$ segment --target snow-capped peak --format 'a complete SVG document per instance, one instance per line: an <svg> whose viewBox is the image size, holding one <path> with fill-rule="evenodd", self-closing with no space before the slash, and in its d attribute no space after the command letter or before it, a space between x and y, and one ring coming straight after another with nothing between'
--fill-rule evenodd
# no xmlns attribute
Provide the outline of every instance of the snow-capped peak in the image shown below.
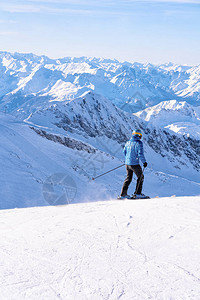
<svg viewBox="0 0 200 300"><path fill-rule="evenodd" d="M135 112L157 104L162 101L170 100L185 101L191 104L198 104L200 93L200 67L181 66L173 64L165 64L157 66L150 64L120 62L116 60L112 60L100 58L90 58L86 57L74 58L68 57L60 59L51 59L45 56L39 56L32 54L27 54L0 52L0 69L2 73L2 82L0 88L1 106L15 106L15 99L19 97L23 98L26 95L33 97L33 93L39 97L43 96L48 97L50 101L54 99L63 100L81 96L84 92L93 90L97 93L105 97L124 110L131 112ZM59 91L57 87L62 82L64 88ZM34 69L39 69L36 73ZM70 84L70 89L67 88Z"/></svg>

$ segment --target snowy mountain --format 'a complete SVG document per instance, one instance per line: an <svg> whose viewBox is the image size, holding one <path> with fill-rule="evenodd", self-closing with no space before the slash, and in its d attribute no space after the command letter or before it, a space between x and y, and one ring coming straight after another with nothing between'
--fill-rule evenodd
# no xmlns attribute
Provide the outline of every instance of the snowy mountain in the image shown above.
<svg viewBox="0 0 200 300"><path fill-rule="evenodd" d="M149 155L149 161L152 154L148 155L153 151L168 160L169 165L169 169L176 167L179 171L182 165L186 167L184 172L188 173L188 167L192 164L191 169L194 168L199 171L200 165L199 148L200 142L198 138L187 136L188 135L181 136L166 128L163 129L159 126L155 126L153 122L149 122L141 120L133 114L133 116L119 109L108 100L99 95L89 92L82 97L63 103L53 104L32 114L25 120L29 124L33 124L48 128L54 128L54 132L59 132L73 136L78 135L78 138L84 141L87 141L95 147L99 148L100 142L100 149L120 158L123 159L122 152L122 148L126 140L129 139L132 128L141 128L144 133L144 140L147 156ZM154 163L159 170L160 161L157 158L158 163ZM108 142L105 142L105 139L110 140L111 147L108 147ZM114 151L116 147L119 151ZM111 145L114 141L115 145ZM181 114L184 114L181 109Z"/></svg>
<svg viewBox="0 0 200 300"><path fill-rule="evenodd" d="M0 52L0 200L1 280L0 293L2 299L76 299L80 300L107 299L141 300L154 299L198 299L200 292L199 242L200 160L200 67L179 66L171 63L157 66L93 58L66 58L54 60L47 57L27 54ZM132 130L138 128L143 132L144 153L149 166L144 170L144 193L149 195L152 199L144 200L115 200L120 192L126 173L122 151L125 142L130 138ZM136 181L135 176L129 190L130 195L134 192ZM93 180L97 176L119 166L115 171Z"/></svg>
<svg viewBox="0 0 200 300"><path fill-rule="evenodd" d="M131 112L136 112L150 106L156 105L162 101L169 100L187 101L189 104L199 105L200 93L200 67L180 66L173 64L160 65L156 66L149 64L132 63L125 62L121 63L116 60L112 60L82 57L80 58L72 58L68 57L61 59L54 60L44 56L38 56L31 54L22 54L16 53L0 52L0 106L2 111L12 112L18 109L25 103L30 106L34 104L40 105L41 97L42 101L64 101L73 99L82 96L82 94L88 91L92 91L105 97L124 110Z"/></svg>
<svg viewBox="0 0 200 300"><path fill-rule="evenodd" d="M66 58L55 60L32 54L25 54L0 52L0 188L1 280L0 293L2 299L75 299L79 300L108 299L140 300L155 299L198 299L200 292L199 256L200 246L199 242L200 160L200 76L200 68L170 64L155 66L93 58ZM149 166L144 170L144 193L149 195L152 199L144 200L115 200L120 192L126 173L122 151L125 142L130 138L132 130L138 128L143 132L144 153ZM130 195L135 191L136 177L129 188ZM97 176L119 166L114 171L93 180Z"/></svg>
<svg viewBox="0 0 200 300"><path fill-rule="evenodd" d="M165 92L165 96L171 94L169 75L179 73L187 77L194 68L169 64L158 66L124 63L113 60L82 58L67 58L56 60L52 60L44 56L39 57L32 54L13 54L1 52L0 73L1 112L0 117L1 152L0 159L2 166L1 170L2 174L0 195L1 199L0 208L25 207L29 206L84 202L113 197L119 194L125 175L124 166L93 182L91 178L118 166L124 162L122 151L124 145L134 128L140 128L144 133L143 137L145 153L148 163L148 167L145 171L145 179L144 192L151 196L192 195L200 195L199 169L200 171L199 107L188 103L198 103L197 98L184 98L188 101L173 100L161 101ZM155 90L160 91L159 98L152 100L157 104L133 114L126 111L131 102L127 103L129 89L135 89L137 80L142 85L149 77L154 87L158 84L163 87ZM144 92L142 106L147 107L147 99ZM130 193L134 191L135 179L130 189ZM68 195L72 187L73 196ZM139 108L134 102L134 110ZM123 105L119 106L123 98ZM198 73L196 68L193 74Z"/></svg>
<svg viewBox="0 0 200 300"><path fill-rule="evenodd" d="M200 107L195 107L191 105L186 102L179 102L175 100L170 100L172 101L167 101L161 102L157 105L148 108L135 114L135 115L157 127L168 128L172 131L176 132L182 135L195 138L196 140L200 140Z"/></svg>

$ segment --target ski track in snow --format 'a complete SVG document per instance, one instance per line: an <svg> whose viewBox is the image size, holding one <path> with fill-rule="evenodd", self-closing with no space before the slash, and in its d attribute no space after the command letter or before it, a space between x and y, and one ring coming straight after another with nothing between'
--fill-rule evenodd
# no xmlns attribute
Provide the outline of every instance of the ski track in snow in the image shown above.
<svg viewBox="0 0 200 300"><path fill-rule="evenodd" d="M1 242L0 253L1 280L0 289L1 299L65 299L69 300L106 299L111 300L120 299L135 299L139 300L150 299L187 299L198 300L200 293L200 254L199 229L200 222L199 197L179 197L177 198L161 198L142 201L112 201L51 207L47 207L5 210L1 210L0 227Z"/></svg>

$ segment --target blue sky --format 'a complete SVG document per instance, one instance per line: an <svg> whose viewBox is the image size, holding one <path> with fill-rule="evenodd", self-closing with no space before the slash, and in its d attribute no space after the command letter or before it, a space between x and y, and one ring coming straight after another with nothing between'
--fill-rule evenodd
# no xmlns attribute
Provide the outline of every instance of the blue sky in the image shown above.
<svg viewBox="0 0 200 300"><path fill-rule="evenodd" d="M20 0L4 0L0 2L0 50L14 52L31 52L39 55L44 54L50 57L55 58L67 56L92 56L110 58L116 58L120 60L136 61L141 62L149 62L157 64L171 61L176 63L194 65L200 64L200 0L154 0L150 1L140 0L48 0L28 0L24 1Z"/></svg>

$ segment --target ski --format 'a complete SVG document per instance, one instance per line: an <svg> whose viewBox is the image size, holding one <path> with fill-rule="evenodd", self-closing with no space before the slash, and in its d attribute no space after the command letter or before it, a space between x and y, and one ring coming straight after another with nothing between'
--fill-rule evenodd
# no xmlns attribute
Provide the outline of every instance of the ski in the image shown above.
<svg viewBox="0 0 200 300"><path fill-rule="evenodd" d="M123 197L119 196L118 195L117 200L141 200L152 199L148 196L147 196L139 198L133 197L135 196L129 197Z"/></svg>
<svg viewBox="0 0 200 300"><path fill-rule="evenodd" d="M132 200L141 200L150 199L150 197L149 196L141 197L135 197L134 195L129 199Z"/></svg>

